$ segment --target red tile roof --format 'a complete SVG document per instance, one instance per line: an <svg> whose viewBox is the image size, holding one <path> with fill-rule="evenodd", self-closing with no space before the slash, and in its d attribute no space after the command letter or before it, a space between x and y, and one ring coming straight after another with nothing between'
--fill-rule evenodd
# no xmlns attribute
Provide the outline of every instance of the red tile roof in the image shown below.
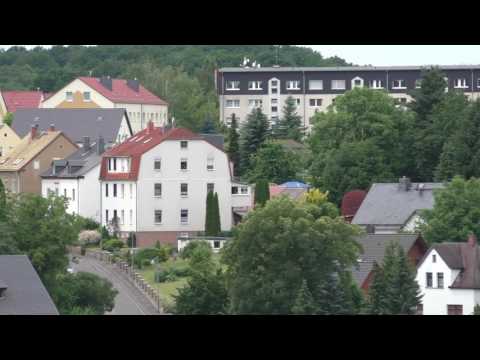
<svg viewBox="0 0 480 360"><path fill-rule="evenodd" d="M354 190L345 194L342 200L341 207L341 214L348 220L354 219L353 218L360 207L363 201L366 196L366 191L360 190Z"/></svg>
<svg viewBox="0 0 480 360"><path fill-rule="evenodd" d="M131 103L159 105L168 105L166 101L163 100L146 89L140 84L138 92L127 86L127 81L123 79L112 79L112 91L100 83L100 79L91 77L79 77L79 79L111 101L115 103Z"/></svg>
<svg viewBox="0 0 480 360"><path fill-rule="evenodd" d="M43 98L43 93L39 91L6 91L0 93L3 98L8 112L14 113L18 109L27 108L25 109L38 108Z"/></svg>
<svg viewBox="0 0 480 360"><path fill-rule="evenodd" d="M128 139L104 153L102 160L100 175L100 180L118 180L133 181L137 180L140 167L141 156L165 140L203 140L208 142L206 139L185 128L175 128L164 130L163 128L150 126ZM108 157L121 157L123 156L131 158L131 168L129 173L108 173ZM211 145L216 147L223 152L224 151L210 142Z"/></svg>

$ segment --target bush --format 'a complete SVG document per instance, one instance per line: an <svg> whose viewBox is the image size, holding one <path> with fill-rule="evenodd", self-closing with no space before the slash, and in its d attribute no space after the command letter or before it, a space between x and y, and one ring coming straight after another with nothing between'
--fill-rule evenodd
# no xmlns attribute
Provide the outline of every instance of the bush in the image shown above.
<svg viewBox="0 0 480 360"><path fill-rule="evenodd" d="M101 235L98 231L94 230L85 230L79 233L79 240L82 245L93 244L97 244L99 243L101 239Z"/></svg>
<svg viewBox="0 0 480 360"><path fill-rule="evenodd" d="M110 235L106 227L104 226L102 226L101 231L102 240L106 240L110 239Z"/></svg>
<svg viewBox="0 0 480 360"><path fill-rule="evenodd" d="M129 235L127 239L127 246L130 248L136 248L137 246L136 237L135 233L130 232Z"/></svg>
<svg viewBox="0 0 480 360"><path fill-rule="evenodd" d="M183 259L189 259L194 251L198 248L203 247L207 248L211 251L211 247L209 243L203 240L193 240L188 243L182 250L179 256Z"/></svg>
<svg viewBox="0 0 480 360"><path fill-rule="evenodd" d="M118 239L109 239L111 240L104 241L102 245L102 249L108 251L113 252L120 249L125 245L123 241Z"/></svg>
<svg viewBox="0 0 480 360"><path fill-rule="evenodd" d="M157 269L154 274L154 278L155 282L170 282L175 281L179 278L190 276L191 271L190 270L188 263L184 262L173 263L167 264L161 268Z"/></svg>

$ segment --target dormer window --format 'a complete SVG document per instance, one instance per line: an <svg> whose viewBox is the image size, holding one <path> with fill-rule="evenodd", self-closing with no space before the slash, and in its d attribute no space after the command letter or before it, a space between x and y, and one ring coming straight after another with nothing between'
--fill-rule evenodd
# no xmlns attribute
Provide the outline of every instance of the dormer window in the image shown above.
<svg viewBox="0 0 480 360"><path fill-rule="evenodd" d="M66 101L71 102L73 101L73 93L71 91L67 91L66 94Z"/></svg>
<svg viewBox="0 0 480 360"><path fill-rule="evenodd" d="M226 90L240 90L240 81L226 81Z"/></svg>
<svg viewBox="0 0 480 360"><path fill-rule="evenodd" d="M262 81L249 81L248 85L248 89L251 90L262 90Z"/></svg>
<svg viewBox="0 0 480 360"><path fill-rule="evenodd" d="M400 79L398 80L393 80L392 85L392 89L406 89L406 85L405 80Z"/></svg>
<svg viewBox="0 0 480 360"><path fill-rule="evenodd" d="M294 81L287 81L287 90L300 90L300 81L296 80L292 80Z"/></svg>
<svg viewBox="0 0 480 360"><path fill-rule="evenodd" d="M370 83L370 88L377 89L383 89L383 81L381 80L371 80Z"/></svg>
<svg viewBox="0 0 480 360"><path fill-rule="evenodd" d="M352 79L352 89L355 88L359 87L363 87L364 83L364 81L363 79L359 77L356 77Z"/></svg>
<svg viewBox="0 0 480 360"><path fill-rule="evenodd" d="M455 79L454 88L461 89L463 89L468 88L466 79L464 78L457 78L459 79Z"/></svg>

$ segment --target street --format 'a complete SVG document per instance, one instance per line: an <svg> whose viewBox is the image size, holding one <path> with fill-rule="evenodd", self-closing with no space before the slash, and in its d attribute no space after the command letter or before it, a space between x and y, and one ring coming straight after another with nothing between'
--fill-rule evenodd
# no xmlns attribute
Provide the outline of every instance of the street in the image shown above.
<svg viewBox="0 0 480 360"><path fill-rule="evenodd" d="M115 305L112 311L105 315L158 315L158 313L154 307L137 288L134 287L128 280L118 273L109 265L104 264L97 260L85 257L78 257L80 263L76 264L71 262L71 266L75 272L80 272L79 271L92 273L107 279L112 282L113 286L119 292L115 299Z"/></svg>

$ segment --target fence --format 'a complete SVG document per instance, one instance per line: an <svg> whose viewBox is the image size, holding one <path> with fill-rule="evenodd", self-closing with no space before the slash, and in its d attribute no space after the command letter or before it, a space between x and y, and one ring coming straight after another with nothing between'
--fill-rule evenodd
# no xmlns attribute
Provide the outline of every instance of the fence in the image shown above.
<svg viewBox="0 0 480 360"><path fill-rule="evenodd" d="M159 313L164 313L161 304L160 296L158 290L156 290L137 272L125 261L116 259L111 253L103 251L86 249L85 256L93 258L107 264L111 265L113 270L119 273L137 288L154 307ZM78 253L80 252L72 249L72 253Z"/></svg>

